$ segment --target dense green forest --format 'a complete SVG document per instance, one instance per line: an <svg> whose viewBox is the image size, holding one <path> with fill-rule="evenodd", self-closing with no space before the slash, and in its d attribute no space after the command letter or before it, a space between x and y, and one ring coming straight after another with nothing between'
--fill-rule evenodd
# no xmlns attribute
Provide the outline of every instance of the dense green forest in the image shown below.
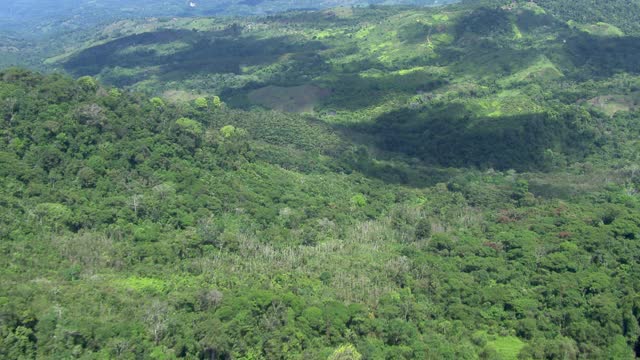
<svg viewBox="0 0 640 360"><path fill-rule="evenodd" d="M613 6L586 1L499 2L487 0L433 8L379 6L291 12L260 17L123 20L94 32L80 32L48 45L50 50L20 53L28 45L9 35L7 44L21 68L0 69L0 358L5 359L565 359L635 359L640 353L640 72L635 4ZM65 44L63 53L54 54L55 45ZM42 74L23 67L39 68L54 73Z"/></svg>
<svg viewBox="0 0 640 360"><path fill-rule="evenodd" d="M479 7L476 3L424 9L393 7L345 8L314 12L295 12L260 18L228 19L183 19L167 22L121 23L61 55L48 59L48 64L79 76L96 76L103 82L175 101L187 101L215 93L236 109L266 108L297 113L311 113L325 122L359 128L366 142L374 141L384 150L403 153L432 165L528 170L554 167L551 163L576 161L588 154L605 130L592 124L619 110L635 109L640 102L637 74L640 70L636 57L640 52L639 41L611 24L564 22L536 4L527 2L498 7Z"/></svg>
<svg viewBox="0 0 640 360"><path fill-rule="evenodd" d="M636 35L640 34L640 24L638 21L638 15L640 12L640 1L636 0L609 0L605 1L583 0L567 1L545 0L537 0L531 3L534 3L558 18L566 22L572 21L574 22L591 24L604 23L610 23L624 30L626 33ZM512 2L501 0L462 0L468 4L490 6L503 6ZM521 0L517 0L513 3L523 3L526 1Z"/></svg>
<svg viewBox="0 0 640 360"><path fill-rule="evenodd" d="M110 21L128 18L141 18L183 16L209 16L214 15L231 16L275 13L299 9L320 9L338 7L357 7L380 4L389 5L416 5L423 6L442 5L454 2L453 0L295 0L189 0L140 0L136 1L118 0L101 1L79 0L21 0L17 1L7 1L0 10L0 31L13 31L29 37L40 34L27 31L36 29L40 32L55 32L60 29L80 29L90 27Z"/></svg>
<svg viewBox="0 0 640 360"><path fill-rule="evenodd" d="M133 20L165 23L172 20L207 16L245 16L263 14L274 14L295 10L325 9L339 6L347 8L354 7L364 7L378 4L428 6L448 4L456 0L266 0L113 0L103 1L81 0L5 0L0 8L0 68L15 66L26 66L41 70L51 70L51 66L44 66L41 60L59 54L87 41L105 29L119 29L127 26L115 23L122 21L129 25ZM137 22L134 26L139 30L145 26Z"/></svg>

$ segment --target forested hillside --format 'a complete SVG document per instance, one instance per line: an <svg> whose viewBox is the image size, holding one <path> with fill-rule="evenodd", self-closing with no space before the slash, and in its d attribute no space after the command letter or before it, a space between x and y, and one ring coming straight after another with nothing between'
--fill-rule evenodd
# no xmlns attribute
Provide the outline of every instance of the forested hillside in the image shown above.
<svg viewBox="0 0 640 360"><path fill-rule="evenodd" d="M490 0L436 8L380 7L303 11L259 17L126 20L49 44L69 46L40 66L69 73L46 75L16 67L0 71L0 359L634 359L640 355L640 70L640 48L631 23L596 13L607 7L587 6L576 17L569 2L497 3ZM21 42L12 37L6 47L24 67L39 63L39 53L20 58ZM632 5L614 14L638 15Z"/></svg>
<svg viewBox="0 0 640 360"><path fill-rule="evenodd" d="M260 18L230 19L184 19L167 22L118 23L87 43L47 62L78 76L97 76L101 81L177 101L189 100L215 93L234 107L272 109L297 113L312 113L326 122L354 127L387 151L399 152L433 165L526 170L554 168L553 164L577 161L592 152L604 129L594 126L619 110L635 109L640 102L638 71L639 41L603 25L561 21L534 3L512 4L504 7L452 6L424 9L387 7L290 13Z"/></svg>
<svg viewBox="0 0 640 360"><path fill-rule="evenodd" d="M560 357L631 358L638 336L638 239L640 235L637 166L619 161L619 170L600 169L589 162L573 165L566 174L517 174L509 172L450 171L443 183L415 188L376 179L365 149L352 149L341 133L301 116L230 110L213 99L177 106L99 86L89 78L44 77L17 69L0 73L3 121L0 160L2 164L2 280L0 350L2 357L239 358L324 358L355 350L367 358L515 358L547 358ZM619 119L618 146L624 152L638 135L637 123ZM400 159L377 172L407 177Z"/></svg>
<svg viewBox="0 0 640 360"><path fill-rule="evenodd" d="M12 66L27 66L41 70L50 71L52 67L41 64L44 59L73 49L91 39L104 28L113 29L127 28L134 20L153 23L158 21L162 24L180 19L208 16L222 16L218 20L231 16L242 16L276 14L294 10L303 10L324 9L339 6L347 8L373 6L377 4L390 5L413 5L423 7L452 3L456 0L260 0L140 0L136 1L122 0L95 1L83 0L26 0L12 1L6 0L0 7L0 69ZM139 31L149 27L138 23L132 26ZM113 22L125 22L118 24Z"/></svg>
<svg viewBox="0 0 640 360"><path fill-rule="evenodd" d="M299 9L321 9L342 6L364 6L380 4L389 5L416 5L423 6L442 5L456 1L453 0L295 0L140 0L136 1L118 0L100 1L78 0L20 0L18 1L6 1L0 9L0 31L13 31L30 37L39 35L40 32L56 32L60 30L92 28L97 24L124 19L136 18L225 15L226 16L251 15L283 12ZM35 32L26 32L25 28Z"/></svg>
<svg viewBox="0 0 640 360"><path fill-rule="evenodd" d="M539 6L559 19L567 22L570 21L589 24L604 23L612 24L622 29L626 34L640 35L640 24L639 20L640 8L640 1L636 0L612 0L604 1L584 0L566 1L544 0L537 0L532 2ZM463 0L463 2L472 5L495 6L508 6L512 3L523 3L526 1L520 0L513 1L497 0Z"/></svg>

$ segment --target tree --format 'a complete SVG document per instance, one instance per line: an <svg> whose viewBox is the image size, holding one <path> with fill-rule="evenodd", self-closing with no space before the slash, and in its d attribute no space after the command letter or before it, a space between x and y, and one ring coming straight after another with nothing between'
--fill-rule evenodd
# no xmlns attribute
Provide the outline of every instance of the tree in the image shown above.
<svg viewBox="0 0 640 360"><path fill-rule="evenodd" d="M430 223L428 219L422 217L416 225L415 230L415 234L416 240L423 240L427 239L431 237L432 229L431 223Z"/></svg>
<svg viewBox="0 0 640 360"><path fill-rule="evenodd" d="M164 336L168 329L168 320L169 308L166 303L155 300L146 310L144 320L151 334L156 345L157 345Z"/></svg>
<svg viewBox="0 0 640 360"><path fill-rule="evenodd" d="M624 337L620 335L615 337L613 344L608 347L606 358L609 360L627 360L625 359L631 360L636 358L634 353L632 349L628 345Z"/></svg>
<svg viewBox="0 0 640 360"><path fill-rule="evenodd" d="M341 346L332 353L328 358L328 360L361 360L362 356L353 345L349 344Z"/></svg>
<svg viewBox="0 0 640 360"><path fill-rule="evenodd" d="M76 118L81 124L85 124L90 126L94 126L102 130L106 125L108 121L105 108L95 103L84 105L79 107L76 112Z"/></svg>
<svg viewBox="0 0 640 360"><path fill-rule="evenodd" d="M363 207L367 205L367 198L362 194L357 194L353 196L352 196L350 200L351 205L354 207L359 208Z"/></svg>
<svg viewBox="0 0 640 360"><path fill-rule="evenodd" d="M195 103L196 108L200 110L203 110L208 108L208 103L207 99L203 97L198 97L200 98L195 99L194 103Z"/></svg>
<svg viewBox="0 0 640 360"><path fill-rule="evenodd" d="M212 289L201 292L200 297L200 301L202 308L206 310L210 309L214 309L218 307L222 303L223 297L223 293L215 289Z"/></svg>
<svg viewBox="0 0 640 360"><path fill-rule="evenodd" d="M97 178L97 175L93 169L89 167L83 167L83 168L79 170L77 176L81 186L86 188L93 187L95 186Z"/></svg>
<svg viewBox="0 0 640 360"><path fill-rule="evenodd" d="M150 101L151 104L158 109L162 109L166 106L164 102L161 98L157 97L153 97Z"/></svg>
<svg viewBox="0 0 640 360"><path fill-rule="evenodd" d="M79 78L78 78L77 82L84 90L89 91L94 91L96 90L98 86L96 82L92 77L88 76L84 76Z"/></svg>
<svg viewBox="0 0 640 360"><path fill-rule="evenodd" d="M47 225L52 227L55 229L60 229L66 225L71 221L72 217L72 211L66 206L62 204L54 203L42 203L37 205L34 212L39 221L40 225Z"/></svg>
<svg viewBox="0 0 640 360"><path fill-rule="evenodd" d="M229 138L233 136L236 132L236 128L234 126L230 125L226 125L220 129L220 132L224 138Z"/></svg>
<svg viewBox="0 0 640 360"><path fill-rule="evenodd" d="M181 129L193 135L200 135L204 132L203 131L202 125L198 122L189 118L184 117L177 119L176 123L179 127Z"/></svg>
<svg viewBox="0 0 640 360"><path fill-rule="evenodd" d="M224 104L218 96L214 96L212 102L214 108L217 109L222 108Z"/></svg>
<svg viewBox="0 0 640 360"><path fill-rule="evenodd" d="M109 90L109 96L110 96L117 99L118 97L119 99L122 95L122 92L118 89L117 88L113 88Z"/></svg>

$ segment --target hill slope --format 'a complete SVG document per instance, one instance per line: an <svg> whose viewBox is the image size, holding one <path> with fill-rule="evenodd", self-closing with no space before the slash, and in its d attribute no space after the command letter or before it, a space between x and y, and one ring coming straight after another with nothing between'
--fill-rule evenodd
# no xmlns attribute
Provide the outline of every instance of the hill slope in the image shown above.
<svg viewBox="0 0 640 360"><path fill-rule="evenodd" d="M386 7L300 12L245 19L198 18L118 22L74 45L48 63L71 71L78 79L14 69L0 70L0 335L0 358L167 359L579 359L631 359L639 355L640 343L640 170L639 42L627 29L586 22L569 22L530 2L503 8L470 4L433 9Z"/></svg>
<svg viewBox="0 0 640 360"><path fill-rule="evenodd" d="M0 356L7 358L83 357L88 358L275 358L287 355L320 360L346 351L362 353L367 358L460 358L482 356L550 358L570 353L587 357L631 358L639 336L637 292L640 269L637 265L640 209L637 191L640 181L628 154L608 162L617 169L578 163L560 173L518 175L513 172L448 171L445 183L414 188L375 179L380 172L388 179L395 172L404 180L416 170L437 180L437 170L404 165L401 158L386 164L372 159L364 148L351 148L338 131L298 115L230 110L205 100L178 106L100 86L87 77L78 80L13 70L0 72L0 92L2 121L0 148L1 257ZM640 128L620 117L612 138L619 152L633 150Z"/></svg>
<svg viewBox="0 0 640 360"><path fill-rule="evenodd" d="M566 1L544 0L538 0L529 4L534 3L547 13L556 17L566 22L572 21L583 24L608 23L620 28L628 35L640 36L640 1L636 0L618 0L602 1L584 0ZM463 0L464 3L472 5L495 6L511 6L512 3L525 3L526 1L518 0L514 1L496 0Z"/></svg>
<svg viewBox="0 0 640 360"><path fill-rule="evenodd" d="M124 23L105 29L98 37L84 46L49 61L78 76L95 75L103 81L180 101L213 94L219 95L236 108L264 107L283 110L312 112L325 122L346 124L375 138L379 147L411 156L430 164L525 170L549 167L549 153L558 154L560 161L580 159L589 153L599 134L580 130L600 116L587 99L622 96L609 92L616 74L625 73L629 82L625 91L631 91L640 69L632 59L640 54L639 42L634 37L600 34L582 26L571 26L548 14L535 4L527 3L504 8L490 8L464 5L422 9L390 7L291 13L267 17L242 19L205 19Z"/></svg>
<svg viewBox="0 0 640 360"><path fill-rule="evenodd" d="M295 1L285 0L202 0L185 1L181 0L144 0L138 1L112 0L100 2L85 0L23 0L7 2L0 10L0 31L13 31L27 37L68 29L93 27L97 24L117 20L136 18L217 15L251 15L282 12L299 9L321 9L340 6L348 7L374 5L380 3L387 5L400 4L428 6L437 4L441 5L453 2L453 0L347 0L299 0Z"/></svg>

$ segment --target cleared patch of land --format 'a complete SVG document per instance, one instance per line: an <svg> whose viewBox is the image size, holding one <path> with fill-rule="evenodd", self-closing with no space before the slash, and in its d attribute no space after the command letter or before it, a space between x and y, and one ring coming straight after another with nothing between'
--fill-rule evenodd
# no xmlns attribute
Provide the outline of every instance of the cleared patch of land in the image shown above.
<svg viewBox="0 0 640 360"><path fill-rule="evenodd" d="M542 55L534 62L529 66L517 72L512 75L500 80L499 83L504 86L511 85L515 83L521 83L535 81L552 81L564 77L564 74L558 69L554 63L549 60L546 56Z"/></svg>
<svg viewBox="0 0 640 360"><path fill-rule="evenodd" d="M306 84L298 86L291 87L269 86L251 91L248 95L249 100L253 103L270 109L296 113L313 112L315 106L323 99L327 97L331 94L331 90L313 85Z"/></svg>
<svg viewBox="0 0 640 360"><path fill-rule="evenodd" d="M598 96L587 101L587 103L600 109L608 115L612 116L618 112L623 111L632 111L640 108L640 92L637 92L630 95L604 95Z"/></svg>

